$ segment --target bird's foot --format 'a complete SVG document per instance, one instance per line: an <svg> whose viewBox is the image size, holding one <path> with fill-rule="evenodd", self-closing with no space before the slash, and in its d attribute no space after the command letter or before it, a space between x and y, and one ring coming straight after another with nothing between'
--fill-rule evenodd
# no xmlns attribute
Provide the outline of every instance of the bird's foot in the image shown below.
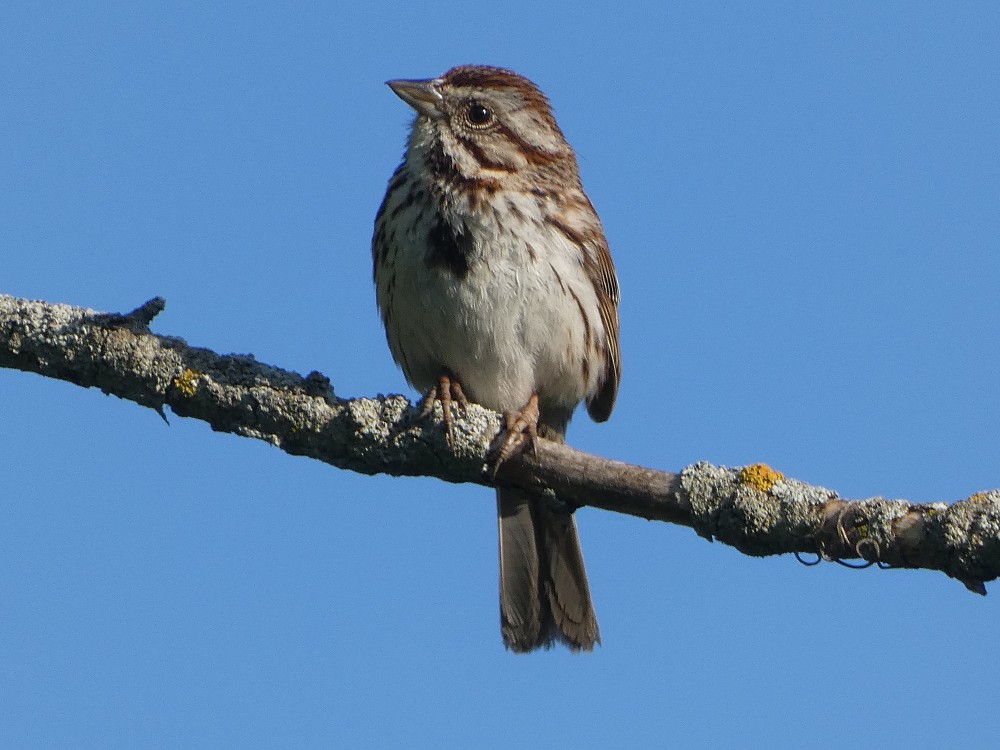
<svg viewBox="0 0 1000 750"><path fill-rule="evenodd" d="M452 408L453 403L463 413L469 403L459 382L450 371L444 370L440 375L437 384L431 387L419 403L420 411L416 419L423 420L433 412L434 404L440 402L442 407L442 416L446 438L449 446L454 445L454 416Z"/></svg>
<svg viewBox="0 0 1000 750"><path fill-rule="evenodd" d="M521 410L505 412L504 416L506 431L495 461L492 472L495 477L501 465L530 446L533 447L536 439L539 417L538 394L533 394L527 403Z"/></svg>

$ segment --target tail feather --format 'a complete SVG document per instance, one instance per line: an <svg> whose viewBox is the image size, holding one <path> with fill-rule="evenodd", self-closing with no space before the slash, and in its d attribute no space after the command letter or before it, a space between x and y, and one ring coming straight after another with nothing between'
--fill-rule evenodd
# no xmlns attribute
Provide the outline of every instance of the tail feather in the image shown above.
<svg viewBox="0 0 1000 750"><path fill-rule="evenodd" d="M547 512L545 508L539 508L539 515L544 517L543 532L547 539L548 579L545 581L552 617L563 640L575 649L592 650L594 644L600 643L599 630L591 596L575 520L572 514Z"/></svg>
<svg viewBox="0 0 1000 750"><path fill-rule="evenodd" d="M526 652L551 645L557 639L574 650L592 650L600 641L599 630L591 598L575 522L573 515L544 507L541 502L518 490L506 488L497 490L500 558L500 595L501 625L505 646L516 652Z"/></svg>
<svg viewBox="0 0 1000 750"><path fill-rule="evenodd" d="M500 601L502 634L507 647L515 651L529 651L541 645L538 640L543 628L542 602L539 590L539 558L535 531L529 504L505 490L498 492L498 513L500 556Z"/></svg>

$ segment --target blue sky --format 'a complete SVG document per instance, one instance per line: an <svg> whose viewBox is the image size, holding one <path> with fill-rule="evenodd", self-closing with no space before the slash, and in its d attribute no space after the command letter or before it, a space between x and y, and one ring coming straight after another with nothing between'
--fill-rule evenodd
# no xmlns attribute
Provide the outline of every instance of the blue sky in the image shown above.
<svg viewBox="0 0 1000 750"><path fill-rule="evenodd" d="M401 152L411 113L383 84L387 78L433 76L458 63L511 66L542 85L579 157L585 184L603 219L621 280L624 377L615 415L601 426L579 413L568 439L583 450L673 471L700 459L733 466L759 461L847 496L953 500L1000 485L997 321L1000 317L1000 6L991 2L677 3L332 4L102 3L92 7L8 2L0 12L0 292L123 312L158 294L169 302L153 330L305 373L318 368L344 397L408 391L386 348L370 284L370 223ZM983 747L995 744L1000 676L995 649L1000 591L981 599L939 573L804 567L791 558L752 559L678 528L584 508L578 518L605 646L586 657L555 651L518 658L503 651L498 629L494 500L489 490L425 480L356 476L173 416L168 427L151 410L38 376L0 370L0 442L5 466L0 504L0 735L14 747L802 747Z"/></svg>

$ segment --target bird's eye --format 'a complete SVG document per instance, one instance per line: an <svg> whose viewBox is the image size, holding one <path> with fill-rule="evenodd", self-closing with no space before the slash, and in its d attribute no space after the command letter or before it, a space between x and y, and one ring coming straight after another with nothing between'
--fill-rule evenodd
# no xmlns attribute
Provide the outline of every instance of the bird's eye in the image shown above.
<svg viewBox="0 0 1000 750"><path fill-rule="evenodd" d="M466 116L470 124L476 127L483 127L489 124L493 119L493 113L489 108L478 102L474 101L469 103L466 112Z"/></svg>

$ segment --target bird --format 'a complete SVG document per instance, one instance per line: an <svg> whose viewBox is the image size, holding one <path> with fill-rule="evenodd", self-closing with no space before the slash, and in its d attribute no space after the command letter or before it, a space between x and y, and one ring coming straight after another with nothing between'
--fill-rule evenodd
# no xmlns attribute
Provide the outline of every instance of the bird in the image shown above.
<svg viewBox="0 0 1000 750"><path fill-rule="evenodd" d="M582 185L576 156L556 121L549 100L532 81L508 69L482 65L460 65L435 78L390 80L387 86L415 111L403 159L391 177L375 220L372 251L376 298L391 354L410 384L424 394L420 415L429 415L440 402L447 436L453 438L454 410L472 402L503 414L505 430L497 466L540 437L563 443L570 419L581 401L595 422L607 421L613 410L622 376L619 343L619 284L602 224ZM601 641L572 506L512 487L497 487L501 632L505 647L520 654L560 643L575 651L590 651Z"/></svg>

